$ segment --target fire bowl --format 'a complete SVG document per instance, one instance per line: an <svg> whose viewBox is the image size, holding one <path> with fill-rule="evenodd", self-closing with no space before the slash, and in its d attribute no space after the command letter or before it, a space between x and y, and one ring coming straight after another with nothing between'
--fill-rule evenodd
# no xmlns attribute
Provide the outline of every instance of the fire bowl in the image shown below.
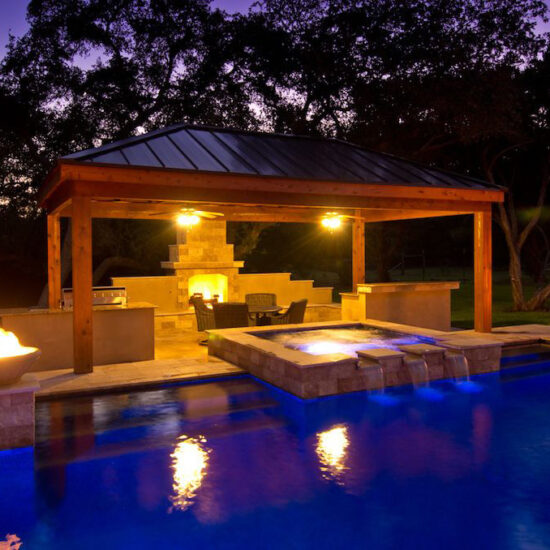
<svg viewBox="0 0 550 550"><path fill-rule="evenodd" d="M13 384L19 381L23 374L27 372L35 361L39 357L41 353L39 349L34 347L28 347L26 353L19 355L0 358L0 386L4 386Z"/></svg>

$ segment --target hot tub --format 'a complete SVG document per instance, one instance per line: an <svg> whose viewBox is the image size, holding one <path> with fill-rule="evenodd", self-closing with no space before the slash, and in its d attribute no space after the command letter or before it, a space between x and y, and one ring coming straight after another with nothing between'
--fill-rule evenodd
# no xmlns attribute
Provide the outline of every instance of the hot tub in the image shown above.
<svg viewBox="0 0 550 550"><path fill-rule="evenodd" d="M499 370L502 343L496 340L483 339L473 334L462 336L453 333L372 320L366 323L332 322L266 327L247 327L209 331L209 354L239 366L258 378L305 399L357 391L381 389L385 387L455 377L457 372L474 374Z"/></svg>

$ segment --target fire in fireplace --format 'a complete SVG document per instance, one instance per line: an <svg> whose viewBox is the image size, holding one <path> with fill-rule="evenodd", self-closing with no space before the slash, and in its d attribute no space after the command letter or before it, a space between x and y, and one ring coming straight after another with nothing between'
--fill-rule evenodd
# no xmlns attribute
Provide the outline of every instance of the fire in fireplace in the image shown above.
<svg viewBox="0 0 550 550"><path fill-rule="evenodd" d="M198 274L189 278L189 296L200 294L204 300L211 300L217 296L217 301L222 302L227 298L228 279L226 275L220 274Z"/></svg>

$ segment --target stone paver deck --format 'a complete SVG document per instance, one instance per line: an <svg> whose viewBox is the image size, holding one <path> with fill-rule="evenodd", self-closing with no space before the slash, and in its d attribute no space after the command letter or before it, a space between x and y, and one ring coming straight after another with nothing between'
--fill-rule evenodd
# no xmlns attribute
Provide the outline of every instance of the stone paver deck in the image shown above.
<svg viewBox="0 0 550 550"><path fill-rule="evenodd" d="M205 336L191 330L165 330L156 335L156 359L149 361L96 366L93 373L82 375L76 375L70 370L53 370L33 373L39 381L41 388L36 394L38 398L50 398L105 391L124 390L173 382L201 380L242 374L246 371L228 362L213 356L208 356L207 348L197 344ZM470 330L447 333L377 321L366 323L384 328L435 337L451 345L456 340L459 347L467 348L469 343L477 347L492 346L496 344L519 345L540 342L550 343L550 326L542 325L527 325L495 328L491 334L480 334ZM297 353L294 349L283 351ZM265 341L263 345L269 345L270 341ZM328 323L318 323L322 326Z"/></svg>
<svg viewBox="0 0 550 550"><path fill-rule="evenodd" d="M192 381L238 375L245 372L240 368L225 361L215 358L211 358L207 361L193 358L182 358L178 359L164 359L130 363L115 364L95 367L93 373L77 375L67 369L33 373L40 383L40 389L36 394L37 398L50 398L114 390L124 390L151 385L157 385L174 382Z"/></svg>

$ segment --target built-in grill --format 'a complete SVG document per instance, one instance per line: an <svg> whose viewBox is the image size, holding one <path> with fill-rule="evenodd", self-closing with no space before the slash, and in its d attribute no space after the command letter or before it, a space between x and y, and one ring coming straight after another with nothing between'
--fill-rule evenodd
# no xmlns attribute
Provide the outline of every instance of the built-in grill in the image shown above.
<svg viewBox="0 0 550 550"><path fill-rule="evenodd" d="M98 286L92 288L92 300L94 306L111 305L125 306L127 303L127 293L125 287L105 286ZM73 308L73 288L64 288L62 291L63 310L69 310Z"/></svg>

